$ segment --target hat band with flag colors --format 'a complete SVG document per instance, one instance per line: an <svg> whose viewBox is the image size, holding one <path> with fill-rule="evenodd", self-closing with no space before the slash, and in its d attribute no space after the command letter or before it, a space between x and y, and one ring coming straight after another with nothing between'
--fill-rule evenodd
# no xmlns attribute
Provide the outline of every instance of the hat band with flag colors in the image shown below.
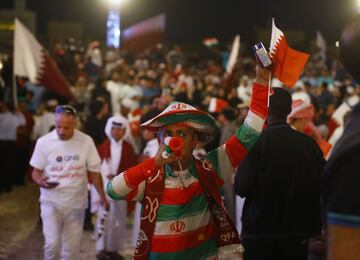
<svg viewBox="0 0 360 260"><path fill-rule="evenodd" d="M270 47L270 56L273 63L272 68L272 72L285 86L291 87L294 85L301 74L304 67L309 57L309 55L305 53L297 51L289 47L286 40L283 32L277 28L273 18L272 25L272 31Z"/></svg>
<svg viewBox="0 0 360 260"><path fill-rule="evenodd" d="M165 126L175 124L182 123L198 132L202 134L203 140L205 143L211 140L216 129L216 122L214 118L209 114L203 111L199 110L192 106L188 104L180 102L172 102L163 112L151 119L141 125L143 127L152 129L156 131Z"/></svg>

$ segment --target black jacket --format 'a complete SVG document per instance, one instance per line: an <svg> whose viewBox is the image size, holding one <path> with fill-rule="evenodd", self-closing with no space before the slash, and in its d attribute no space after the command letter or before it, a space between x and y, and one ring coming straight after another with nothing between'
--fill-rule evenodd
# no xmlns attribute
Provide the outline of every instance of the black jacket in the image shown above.
<svg viewBox="0 0 360 260"><path fill-rule="evenodd" d="M294 130L287 124L270 126L263 131L258 141L238 167L235 182L235 192L242 197L245 197L242 220L243 224L242 231L242 237L308 237L321 232L321 211L320 186L321 174L324 163L323 155L319 147L314 140L304 134Z"/></svg>

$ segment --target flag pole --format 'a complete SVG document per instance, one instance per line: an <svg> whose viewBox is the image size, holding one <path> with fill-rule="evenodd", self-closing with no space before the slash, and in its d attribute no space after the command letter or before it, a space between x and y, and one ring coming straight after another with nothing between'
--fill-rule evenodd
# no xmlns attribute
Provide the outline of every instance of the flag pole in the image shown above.
<svg viewBox="0 0 360 260"><path fill-rule="evenodd" d="M269 107L270 98L271 90L272 74L271 69L270 71L268 83L268 92L267 107ZM273 26L275 20L276 19L272 18L272 28ZM270 42L269 51L271 51L271 40ZM272 29L272 34L273 32L273 27ZM271 54L270 52L269 54Z"/></svg>
<svg viewBox="0 0 360 260"><path fill-rule="evenodd" d="M17 85L15 71L15 37L16 39L15 34L16 34L14 31L14 45L13 62L13 71L12 76L13 98L14 107L16 108L17 106L18 101L17 98ZM14 21L15 26L15 30L17 29L16 26L16 20L17 20L15 17L15 23Z"/></svg>
<svg viewBox="0 0 360 260"><path fill-rule="evenodd" d="M15 73L13 73L13 97L14 107L16 108L18 104L17 95L17 85Z"/></svg>
<svg viewBox="0 0 360 260"><path fill-rule="evenodd" d="M267 107L269 107L270 98L271 90L272 73L271 71L270 71L268 83L268 94L267 103Z"/></svg>

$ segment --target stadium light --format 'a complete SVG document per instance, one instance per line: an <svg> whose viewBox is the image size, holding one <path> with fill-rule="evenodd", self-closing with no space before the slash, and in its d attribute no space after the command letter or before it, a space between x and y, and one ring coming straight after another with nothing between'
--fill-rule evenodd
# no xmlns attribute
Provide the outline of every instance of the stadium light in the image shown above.
<svg viewBox="0 0 360 260"><path fill-rule="evenodd" d="M355 4L356 6L357 12L360 12L360 0L355 0Z"/></svg>
<svg viewBox="0 0 360 260"><path fill-rule="evenodd" d="M107 2L110 8L118 8L123 5L127 3L129 1L127 0L107 0Z"/></svg>
<svg viewBox="0 0 360 260"><path fill-rule="evenodd" d="M107 0L103 1L106 2L108 6L108 13L106 26L107 28L106 46L110 47L120 48L121 34L121 29L120 22L121 10L123 7L130 0Z"/></svg>

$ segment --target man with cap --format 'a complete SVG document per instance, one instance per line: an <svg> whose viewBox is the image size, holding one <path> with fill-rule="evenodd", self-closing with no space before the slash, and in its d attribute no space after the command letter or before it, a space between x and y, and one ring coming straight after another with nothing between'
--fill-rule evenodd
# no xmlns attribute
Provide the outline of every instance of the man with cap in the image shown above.
<svg viewBox="0 0 360 260"><path fill-rule="evenodd" d="M253 87L253 96L249 114L243 126L223 145L208 154L204 160L196 160L192 155L194 148L200 143L207 143L213 136L216 128L214 118L207 113L181 102L173 102L161 113L150 120L142 124L143 127L157 131L161 145L159 151L155 156L120 174L111 180L107 186L107 194L115 199L137 200L142 202L143 207L139 235L134 255L134 259L214 259L222 255L236 255L239 259L242 249L236 228L224 208L220 195L220 190L225 181L230 181L236 167L256 141L262 129L267 111L267 84L270 70L259 67L256 68L257 77ZM179 156L162 157L165 148L164 142L165 137L176 137L181 139L184 147Z"/></svg>
<svg viewBox="0 0 360 260"><path fill-rule="evenodd" d="M101 158L101 173L104 183L106 184L115 176L119 173L125 171L136 164L137 158L132 147L124 138L128 124L128 120L122 116L113 116L106 121L105 132L108 138L97 147ZM109 259L106 257L111 257L111 259L122 259L122 256L118 252L124 249L125 242L126 226L127 206L126 201L116 201L109 198L108 199L110 206L108 209L100 208L96 205L98 209L98 215L96 228L97 238L96 249L100 252L96 255L98 259ZM95 202L98 198L95 193L92 197Z"/></svg>
<svg viewBox="0 0 360 260"><path fill-rule="evenodd" d="M288 91L282 88L273 88L274 94L270 96L269 112L267 120L268 128L263 131L258 141L239 166L235 180L235 192L245 199L242 216L242 228L241 235L243 244L245 248L244 260L258 260L267 259L288 260L307 259L307 239L321 232L320 181L324 160L320 148L312 138L291 128L286 122L288 115L291 111L292 100Z"/></svg>

